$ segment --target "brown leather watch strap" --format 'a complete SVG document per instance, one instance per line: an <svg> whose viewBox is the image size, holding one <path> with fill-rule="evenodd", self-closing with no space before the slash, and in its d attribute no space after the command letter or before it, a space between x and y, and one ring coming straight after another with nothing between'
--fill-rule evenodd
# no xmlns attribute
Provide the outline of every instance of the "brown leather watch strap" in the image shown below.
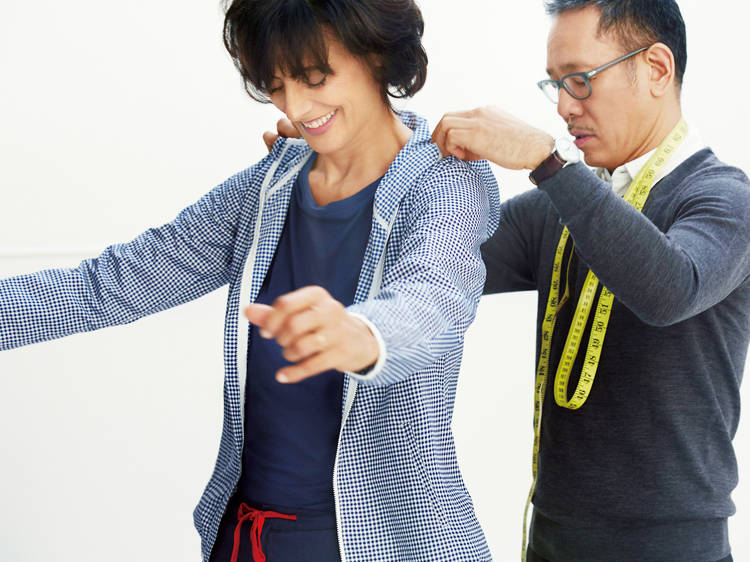
<svg viewBox="0 0 750 562"><path fill-rule="evenodd" d="M549 178L566 165L566 161L559 155L557 150L554 150L540 165L529 174L529 177L534 186Z"/></svg>

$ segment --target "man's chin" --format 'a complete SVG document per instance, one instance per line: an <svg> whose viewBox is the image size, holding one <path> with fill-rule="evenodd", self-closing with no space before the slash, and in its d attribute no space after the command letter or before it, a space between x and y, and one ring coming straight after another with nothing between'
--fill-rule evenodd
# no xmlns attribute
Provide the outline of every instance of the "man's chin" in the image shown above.
<svg viewBox="0 0 750 562"><path fill-rule="evenodd" d="M605 168L609 169L609 166L611 162L611 159L607 158L600 154L595 151L582 149L583 155L583 160L586 165L592 168Z"/></svg>

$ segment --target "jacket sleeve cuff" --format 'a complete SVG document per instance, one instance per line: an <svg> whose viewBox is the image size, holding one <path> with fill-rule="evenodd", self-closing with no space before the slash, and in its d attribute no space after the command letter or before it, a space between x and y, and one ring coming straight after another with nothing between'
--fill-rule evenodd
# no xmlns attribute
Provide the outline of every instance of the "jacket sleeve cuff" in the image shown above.
<svg viewBox="0 0 750 562"><path fill-rule="evenodd" d="M550 178L540 183L538 188L546 193L560 216L564 224L581 212L586 210L588 206L596 202L607 193L608 189L606 182L600 180L584 163L580 162L561 169Z"/></svg>
<svg viewBox="0 0 750 562"><path fill-rule="evenodd" d="M378 359L374 365L358 372L346 372L346 374L357 380L364 381L375 377L381 372L386 360L386 346L381 334L377 327L366 317L358 313L348 312L351 316L359 319L368 327L376 339L378 346Z"/></svg>

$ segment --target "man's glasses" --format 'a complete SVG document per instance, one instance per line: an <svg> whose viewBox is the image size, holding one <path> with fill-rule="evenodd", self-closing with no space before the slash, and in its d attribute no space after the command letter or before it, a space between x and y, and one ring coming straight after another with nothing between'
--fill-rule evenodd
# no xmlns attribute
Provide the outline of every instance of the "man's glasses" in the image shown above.
<svg viewBox="0 0 750 562"><path fill-rule="evenodd" d="M594 69L587 72L582 72L572 73L564 76L559 80L546 79L537 83L537 85L551 102L557 104L559 101L560 88L564 88L566 92L576 99L581 100L588 98L592 92L591 84L590 80L603 71L648 49L648 45L620 57Z"/></svg>

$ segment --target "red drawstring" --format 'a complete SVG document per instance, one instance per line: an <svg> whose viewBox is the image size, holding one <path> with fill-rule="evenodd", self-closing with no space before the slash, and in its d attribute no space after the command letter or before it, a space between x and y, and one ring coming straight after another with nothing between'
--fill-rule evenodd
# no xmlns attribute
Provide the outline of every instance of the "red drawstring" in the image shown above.
<svg viewBox="0 0 750 562"><path fill-rule="evenodd" d="M284 514L273 511L265 511L256 509L243 502L239 507L237 515L238 521L234 533L234 541L231 562L237 562L238 558L240 542L240 534L243 523L248 520L252 521L251 532L252 561L256 562L266 562L266 557L262 550L261 543L261 534L266 518L278 518L290 520L297 520L296 515L292 515Z"/></svg>

